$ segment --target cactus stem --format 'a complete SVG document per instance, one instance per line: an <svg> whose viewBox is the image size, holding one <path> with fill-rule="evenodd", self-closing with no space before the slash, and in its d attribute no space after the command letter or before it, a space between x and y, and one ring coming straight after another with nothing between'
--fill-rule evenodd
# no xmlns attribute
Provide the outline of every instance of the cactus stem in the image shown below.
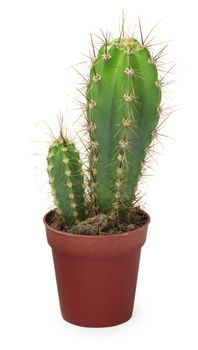
<svg viewBox="0 0 198 350"><path fill-rule="evenodd" d="M141 35L141 44L132 36L127 38L123 37L124 23L120 32L119 38L108 42L107 34L102 33L103 39L103 45L99 50L97 56L94 54L95 59L92 65L86 96L87 100L87 128L90 138L88 151L89 153L90 175L89 182L90 204L93 199L95 208L98 206L100 211L106 213L127 208L134 202L135 192L141 171L144 164L142 161L145 157L147 147L155 136L150 133L155 129L159 116L157 112L157 108L161 99L161 86L158 80L157 67L145 45L151 45L150 35L153 29L144 40L141 25L139 19L139 24ZM104 63L110 59L109 63Z"/></svg>
<svg viewBox="0 0 198 350"><path fill-rule="evenodd" d="M71 226L76 223L76 217L78 216L79 219L84 219L85 212L83 206L84 201L83 196L84 192L83 185L83 180L82 167L79 161L79 154L73 142L72 142L65 137L63 133L63 125L61 119L59 123L60 129L60 133L58 138L54 140L50 146L47 159L48 165L48 169L49 180L52 190L52 194L56 208L57 212L62 216L64 221L65 221L66 225ZM73 209L75 209L77 215L73 215ZM51 156L53 153L53 157Z"/></svg>

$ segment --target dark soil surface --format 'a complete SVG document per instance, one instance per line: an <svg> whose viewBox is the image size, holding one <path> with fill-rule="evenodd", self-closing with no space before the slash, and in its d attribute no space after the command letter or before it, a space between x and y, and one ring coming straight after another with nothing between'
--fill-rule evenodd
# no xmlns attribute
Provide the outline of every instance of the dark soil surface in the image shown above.
<svg viewBox="0 0 198 350"><path fill-rule="evenodd" d="M111 234L131 231L140 227L144 225L148 220L148 215L138 207L130 208L130 211L123 213L119 213L119 216L113 216L103 214L99 214L93 217L91 217L70 228L65 225L60 217L54 211L54 215L50 224L54 228L64 232L87 235L106 235Z"/></svg>

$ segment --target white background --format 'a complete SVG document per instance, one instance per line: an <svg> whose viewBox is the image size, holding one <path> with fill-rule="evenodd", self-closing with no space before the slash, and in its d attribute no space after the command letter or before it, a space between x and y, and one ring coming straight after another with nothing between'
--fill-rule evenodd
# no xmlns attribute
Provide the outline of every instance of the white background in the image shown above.
<svg viewBox="0 0 198 350"><path fill-rule="evenodd" d="M197 153L198 147L197 124L197 11L193 0L183 2L168 0L162 2L155 0L135 2L124 0L119 4L105 0L98 1L24 0L4 0L0 6L0 141L1 187L0 286L1 350L12 349L87 349L133 349L137 350L198 349L198 297L197 269L198 265L197 188ZM160 25L155 29L156 42L171 40L166 59L176 63L174 78L176 82L171 88L171 105L176 105L180 108L167 122L164 132L175 140L164 138L158 165L154 164L154 177L148 178L145 184L146 194L145 199L146 207L152 218L147 242L143 249L133 318L125 324L107 329L87 329L71 325L62 320L60 315L53 267L50 249L46 241L42 217L51 204L46 183L44 155L46 151L46 143L50 140L48 127L43 123L36 124L42 120L46 121L54 129L57 114L63 113L70 127L79 113L73 111L72 97L79 78L69 67L84 60L90 49L89 32L100 33L100 28L118 34L122 8L126 14L126 27L130 26L132 30L140 15L144 33L160 20Z"/></svg>

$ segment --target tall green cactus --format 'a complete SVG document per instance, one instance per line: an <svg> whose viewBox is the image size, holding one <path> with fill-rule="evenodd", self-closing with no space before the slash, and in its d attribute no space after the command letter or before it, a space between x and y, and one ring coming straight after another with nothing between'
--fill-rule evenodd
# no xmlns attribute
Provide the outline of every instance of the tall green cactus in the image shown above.
<svg viewBox="0 0 198 350"><path fill-rule="evenodd" d="M56 205L58 214L62 216L64 220L66 225L72 226L85 218L85 213L84 186L82 169L82 165L80 159L79 154L74 144L65 138L61 133L59 138L55 140L52 144L49 149L47 160L48 166L47 170L48 170L49 179L52 190L52 194Z"/></svg>
<svg viewBox="0 0 198 350"><path fill-rule="evenodd" d="M108 213L114 211L125 210L130 207L135 199L135 193L148 148L152 141L154 131L158 123L160 114L161 89L158 83L158 75L156 67L147 48L142 45L133 38L121 38L105 43L100 49L97 56L93 61L86 93L87 103L87 119L90 138L89 155L91 178L91 194L97 204L97 208L99 212Z"/></svg>
<svg viewBox="0 0 198 350"><path fill-rule="evenodd" d="M128 38L121 37L111 41L106 41L99 50L97 55L92 62L89 79L86 89L86 96L87 102L86 106L87 124L89 136L88 156L90 173L85 191L81 162L74 144L66 139L61 132L59 138L54 141L50 147L47 160L48 164L48 171L52 192L58 213L63 217L66 225L71 226L85 219L87 215L91 216L98 213L117 213L128 210L134 203L138 184L149 148L154 136L160 115L161 90L159 81L157 68L147 48L132 37ZM85 192L89 195L87 204L85 202ZM88 207L88 212L84 210Z"/></svg>

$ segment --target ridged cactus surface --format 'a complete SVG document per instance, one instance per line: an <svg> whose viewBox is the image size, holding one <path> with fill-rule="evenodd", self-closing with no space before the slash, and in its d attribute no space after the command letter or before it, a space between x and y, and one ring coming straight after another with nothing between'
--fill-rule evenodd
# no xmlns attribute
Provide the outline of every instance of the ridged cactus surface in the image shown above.
<svg viewBox="0 0 198 350"><path fill-rule="evenodd" d="M48 166L48 171L49 179L55 204L57 208L57 213L62 216L64 220L66 225L72 226L85 218L84 179L83 181L82 165L80 159L79 154L74 144L61 135L58 139L54 140L49 149L47 160Z"/></svg>
<svg viewBox="0 0 198 350"><path fill-rule="evenodd" d="M87 115L88 129L90 137L89 154L90 169L91 175L91 189L90 191L95 198L99 212L106 213L114 211L125 210L130 207L135 198L136 189L141 173L147 151L153 139L153 134L159 121L160 113L161 90L158 81L158 75L156 67L147 48L141 45L138 41L133 38L121 38L104 44L100 49L97 56L93 61L86 93L87 103Z"/></svg>

